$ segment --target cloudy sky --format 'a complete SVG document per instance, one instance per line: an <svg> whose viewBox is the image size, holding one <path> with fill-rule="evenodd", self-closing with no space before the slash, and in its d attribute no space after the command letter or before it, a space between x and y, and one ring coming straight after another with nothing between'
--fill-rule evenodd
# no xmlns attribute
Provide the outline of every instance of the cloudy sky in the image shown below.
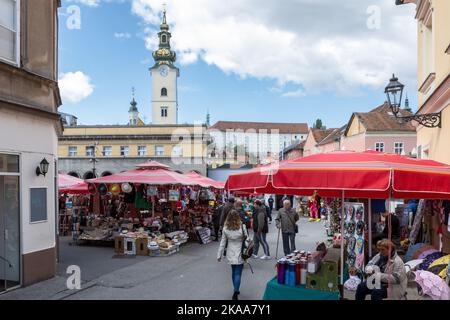
<svg viewBox="0 0 450 320"><path fill-rule="evenodd" d="M126 123L132 85L136 88L138 107L146 122L151 122L150 93L151 78L147 69L152 66L151 52L157 45L157 37L164 1L172 34L172 46L178 55L177 64L181 71L179 86L180 122L205 121L206 110L210 111L213 123L220 120L307 122L311 125L316 118L321 118L328 127L340 126L346 123L353 111L367 111L384 102L383 89L392 74L396 73L407 86L412 106L416 106L416 30L413 5L395 6L395 0L226 0L63 0L63 6L60 10L60 83L64 105L60 110L74 114L85 124Z"/></svg>

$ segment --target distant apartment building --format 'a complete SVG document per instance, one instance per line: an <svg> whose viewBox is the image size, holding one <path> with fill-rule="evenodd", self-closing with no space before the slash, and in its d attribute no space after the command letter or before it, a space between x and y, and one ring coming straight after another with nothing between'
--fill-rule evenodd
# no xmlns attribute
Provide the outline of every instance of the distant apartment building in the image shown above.
<svg viewBox="0 0 450 320"><path fill-rule="evenodd" d="M390 153L394 153L416 157L416 134L415 127L410 123L404 123L397 119L391 112L390 108L386 102L384 104L368 112L356 112L352 114L347 124L339 128L321 129L311 128L309 132L303 147L303 156L308 156L314 154L331 152L339 150L347 150L360 151L373 150ZM404 116L411 115L408 110L402 109L399 113Z"/></svg>
<svg viewBox="0 0 450 320"><path fill-rule="evenodd" d="M348 123L341 142L341 150L350 150L359 151L372 150L389 153L395 153L410 156L415 156L415 153L417 140L415 127L410 123L404 123L393 115L388 104L386 103L368 112L363 113L357 112L353 113ZM411 112L401 108L399 116L406 116L411 115Z"/></svg>
<svg viewBox="0 0 450 320"><path fill-rule="evenodd" d="M255 164L268 163L280 159L283 150L295 142L300 142L306 139L308 132L308 125L305 123L276 123L254 122L220 121L210 127L208 131L212 143L208 149L208 163L214 166L226 163L243 164Z"/></svg>
<svg viewBox="0 0 450 320"><path fill-rule="evenodd" d="M56 218L57 208L57 152L58 136L63 131L57 109L61 104L58 85L57 38L58 18L57 11L60 4L59 0L0 0L0 7L0 244L0 292L21 286L25 286L53 277L56 272L57 248Z"/></svg>

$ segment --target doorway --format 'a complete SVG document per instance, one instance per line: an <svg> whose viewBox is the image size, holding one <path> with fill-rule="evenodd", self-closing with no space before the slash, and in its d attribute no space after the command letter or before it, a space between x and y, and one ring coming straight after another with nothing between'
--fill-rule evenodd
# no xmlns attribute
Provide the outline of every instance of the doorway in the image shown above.
<svg viewBox="0 0 450 320"><path fill-rule="evenodd" d="M8 155L0 154L0 292L11 289L20 285L20 219L19 165L19 157L15 155Z"/></svg>

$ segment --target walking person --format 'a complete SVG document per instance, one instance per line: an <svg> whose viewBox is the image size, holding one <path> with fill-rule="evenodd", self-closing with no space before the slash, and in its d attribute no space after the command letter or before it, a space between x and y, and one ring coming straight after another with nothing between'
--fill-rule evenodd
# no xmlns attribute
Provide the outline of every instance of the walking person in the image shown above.
<svg viewBox="0 0 450 320"><path fill-rule="evenodd" d="M299 219L299 215L292 209L290 200L285 200L283 203L283 208L279 209L277 218L276 219L276 224L277 228L281 228L284 254L287 255L291 253L296 249L295 244L295 236L298 231L298 227L296 223Z"/></svg>
<svg viewBox="0 0 450 320"><path fill-rule="evenodd" d="M228 200L226 205L222 208L221 212L220 221L220 225L221 229L223 229L225 222L229 213L234 207L235 203L235 199L232 197L231 196Z"/></svg>
<svg viewBox="0 0 450 320"><path fill-rule="evenodd" d="M219 234L221 225L220 224L221 214L223 210L224 206L225 205L220 205L215 208L212 217L212 223L214 230L215 237L214 241L219 241Z"/></svg>
<svg viewBox="0 0 450 320"><path fill-rule="evenodd" d="M232 300L238 300L238 296L240 293L240 287L244 261L242 257L242 248L244 240L248 237L247 229L241 220L240 214L235 210L231 210L225 223L219 248L217 258L220 263L224 250L229 265L231 265L232 271L232 279L234 290Z"/></svg>
<svg viewBox="0 0 450 320"><path fill-rule="evenodd" d="M270 195L268 200L269 216L269 221L272 222L272 212L274 204L274 200L272 196L273 195Z"/></svg>
<svg viewBox="0 0 450 320"><path fill-rule="evenodd" d="M253 258L258 258L258 253L260 244L263 248L264 254L260 259L267 260L271 259L270 255L269 246L266 240L266 236L268 232L268 222L266 206L262 202L261 200L255 200L255 207L253 217L254 244Z"/></svg>

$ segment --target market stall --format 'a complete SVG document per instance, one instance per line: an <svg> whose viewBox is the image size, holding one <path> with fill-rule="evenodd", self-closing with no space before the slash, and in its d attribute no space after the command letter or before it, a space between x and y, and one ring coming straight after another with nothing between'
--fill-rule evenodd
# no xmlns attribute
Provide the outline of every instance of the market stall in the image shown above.
<svg viewBox="0 0 450 320"><path fill-rule="evenodd" d="M364 248L367 239L361 235L368 229L371 236L371 206L370 199L450 199L450 166L430 160L417 160L394 154L388 154L371 151L361 152L339 151L330 153L309 156L260 167L245 172L232 175L227 179L226 188L230 191L267 193L272 194L311 195L316 191L323 197L330 197L341 200L338 206L340 226L335 236L340 237L340 278L343 285L345 267L356 267L360 270L364 264L364 252L358 248ZM368 222L363 221L365 213L360 211L365 209L359 201L347 201L347 199L363 199L369 199L367 207L368 213ZM387 225L391 225L391 215L388 215ZM393 212L393 208L388 207L387 212Z"/></svg>
<svg viewBox="0 0 450 320"><path fill-rule="evenodd" d="M80 225L80 234L77 240L88 241L109 241L115 244L115 250L117 254L139 254L155 256L174 254L179 251L179 245L185 243L188 239L195 240L202 244L210 242L212 213L215 207L220 204L223 185L215 181L199 175L181 174L172 170L167 166L153 161L138 165L136 169L123 172L100 178L87 180L90 192L98 199L99 204L95 213L90 213L86 220L91 222L86 226Z"/></svg>

